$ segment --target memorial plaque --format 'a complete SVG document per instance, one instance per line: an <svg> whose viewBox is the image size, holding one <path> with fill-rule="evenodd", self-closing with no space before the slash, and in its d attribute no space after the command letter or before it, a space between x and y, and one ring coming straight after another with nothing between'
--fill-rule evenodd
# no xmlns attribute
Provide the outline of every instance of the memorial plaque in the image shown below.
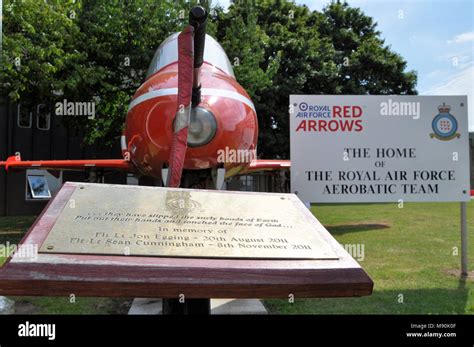
<svg viewBox="0 0 474 347"><path fill-rule="evenodd" d="M299 298L314 298L371 295L374 282L345 249L341 246L294 195L190 190L66 182L43 211L20 243L18 251L6 261L0 270L0 295L23 296L64 296L74 292L76 296L105 297L176 298L181 294L188 298L288 298L288 292ZM34 250L32 258L25 250Z"/></svg>
<svg viewBox="0 0 474 347"><path fill-rule="evenodd" d="M214 191L113 185L78 184L40 248L40 253L53 253L176 257L217 258L292 259L321 259L330 260L339 258L333 248L319 233L325 229L294 194L279 194Z"/></svg>

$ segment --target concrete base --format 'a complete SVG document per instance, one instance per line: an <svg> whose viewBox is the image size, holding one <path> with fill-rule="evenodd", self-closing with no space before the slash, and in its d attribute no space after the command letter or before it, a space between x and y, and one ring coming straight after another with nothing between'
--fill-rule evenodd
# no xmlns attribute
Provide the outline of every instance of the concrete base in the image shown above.
<svg viewBox="0 0 474 347"><path fill-rule="evenodd" d="M211 314L220 315L238 315L242 314L255 315L264 315L268 313L266 309L261 301L257 299L211 299Z"/></svg>
<svg viewBox="0 0 474 347"><path fill-rule="evenodd" d="M6 297L0 296L0 314L4 314L5 315L10 314L14 314L15 311L14 306L15 302L12 300Z"/></svg>
<svg viewBox="0 0 474 347"><path fill-rule="evenodd" d="M256 315L263 315L268 313L261 301L257 299L211 299L211 314L216 315L237 315L241 314ZM129 311L128 315L155 315L162 314L162 299L135 298Z"/></svg>
<svg viewBox="0 0 474 347"><path fill-rule="evenodd" d="M130 309L128 313L130 315L156 315L161 314L162 308L162 299L137 298L135 298Z"/></svg>

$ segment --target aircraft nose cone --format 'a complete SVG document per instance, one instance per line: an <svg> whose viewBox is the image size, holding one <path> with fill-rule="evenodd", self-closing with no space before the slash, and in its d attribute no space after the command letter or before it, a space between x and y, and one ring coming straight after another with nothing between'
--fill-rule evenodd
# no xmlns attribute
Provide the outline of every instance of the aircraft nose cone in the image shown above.
<svg viewBox="0 0 474 347"><path fill-rule="evenodd" d="M190 133L197 135L201 133L203 129L203 126L201 121L197 120L190 122L188 129Z"/></svg>

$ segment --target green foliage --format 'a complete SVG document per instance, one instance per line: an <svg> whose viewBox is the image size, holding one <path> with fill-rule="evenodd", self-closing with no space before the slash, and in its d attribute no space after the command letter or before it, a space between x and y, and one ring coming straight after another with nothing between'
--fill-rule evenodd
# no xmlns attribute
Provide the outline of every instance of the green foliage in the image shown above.
<svg viewBox="0 0 474 347"><path fill-rule="evenodd" d="M77 24L85 39L78 43L78 50L87 53L88 61L99 71L103 74L101 79L84 85L78 98L88 95L89 98L95 97L97 117L93 120L73 119L80 127L85 129L88 143L110 143L116 141L121 132L127 110L128 104L135 91L145 79L148 66L159 44L171 34L180 30L187 22L187 14L191 6L185 1L164 1L142 0L135 1L105 0L83 0L81 10L78 14Z"/></svg>
<svg viewBox="0 0 474 347"><path fill-rule="evenodd" d="M216 10L213 20L217 23L216 38L222 45L234 67L234 71L240 84L244 86L249 94L256 103L260 101L259 95L258 91L271 86L273 77L278 69L279 62L277 57L271 57L268 61L265 55L265 49L268 48L270 39L266 33L261 29L257 22L257 15L253 7L245 7L245 16L236 17L230 12L226 13L221 10Z"/></svg>
<svg viewBox="0 0 474 347"><path fill-rule="evenodd" d="M87 142L99 145L108 144L118 139L124 122L128 104L134 92L144 80L148 66L157 47L171 33L181 30L186 23L189 9L200 1L112 0L49 0L45 1L31 0L18 1L4 0L4 21L3 54L1 62L1 94L13 101L26 100L32 105L65 98L74 101L96 101L96 118L92 120L82 117L71 117L69 121L73 127L85 130ZM200 0L202 4L211 11L208 32L222 44L234 66L236 77L254 100L259 118L260 133L259 150L261 156L287 158L289 154L288 105L289 94L415 94L416 76L415 72L406 72L406 62L384 44L373 20L360 10L338 1L330 4L321 12L312 12L306 7L282 0L236 0L225 12L222 8L211 6L211 0Z"/></svg>
<svg viewBox="0 0 474 347"><path fill-rule="evenodd" d="M24 100L35 101L54 96L53 91L61 90L68 92L77 88L81 79L90 75L91 71L83 64L86 59L86 53L75 49L78 38L82 36L73 18L78 8L71 0L48 4L42 1L30 0L19 1L8 0L4 1L3 43L3 50L1 60L1 95L6 96L13 101Z"/></svg>

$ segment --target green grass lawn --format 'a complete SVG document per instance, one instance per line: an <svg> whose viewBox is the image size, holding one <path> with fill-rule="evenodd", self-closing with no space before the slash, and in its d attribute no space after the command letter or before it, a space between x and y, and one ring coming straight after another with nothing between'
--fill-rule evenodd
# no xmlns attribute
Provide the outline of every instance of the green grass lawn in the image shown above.
<svg viewBox="0 0 474 347"><path fill-rule="evenodd" d="M293 305L286 300L266 300L265 304L271 313L330 314L336 313L359 314L474 314L474 282L472 276L474 268L474 203L468 204L468 212L470 264L471 278L462 282L459 277L460 261L460 238L459 203L406 203L403 209L399 209L396 204L324 205L313 206L312 211L341 244L359 244L364 246L364 259L360 263L375 282L373 296L358 298L311 299L297 299ZM19 313L126 313L131 301L124 299L94 298L77 298L75 303L69 303L69 298L15 298ZM28 227L34 221L35 217L1 217L0 222L0 244L18 242ZM458 248L458 255L453 255L454 246ZM403 295L403 303L399 302Z"/></svg>
<svg viewBox="0 0 474 347"><path fill-rule="evenodd" d="M470 278L462 282L459 277L460 263L460 203L407 203L400 210L396 204L322 205L312 206L312 212L341 244L364 244L364 260L359 262L375 282L373 296L357 298L309 299L300 299L291 304L286 300L267 300L265 304L271 313L330 314L463 314L474 314L474 283L472 274L474 269L474 203L468 203L469 249ZM454 246L458 248L458 255L453 255Z"/></svg>

